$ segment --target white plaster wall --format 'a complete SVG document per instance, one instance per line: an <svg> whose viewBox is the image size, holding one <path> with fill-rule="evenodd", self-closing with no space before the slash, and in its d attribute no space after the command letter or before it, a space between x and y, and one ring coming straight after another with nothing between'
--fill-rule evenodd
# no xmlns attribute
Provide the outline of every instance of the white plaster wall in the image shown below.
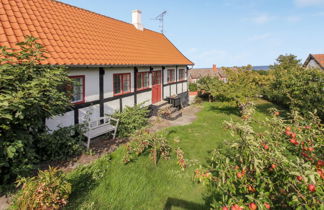
<svg viewBox="0 0 324 210"><path fill-rule="evenodd" d="M172 84L171 87L171 95L176 95L177 94L176 91L176 84Z"/></svg>
<svg viewBox="0 0 324 210"><path fill-rule="evenodd" d="M113 74L130 73L131 73L131 90L133 93L134 89L134 73L133 68L107 68L105 69L104 80L104 98L113 97Z"/></svg>
<svg viewBox="0 0 324 210"><path fill-rule="evenodd" d="M62 115L55 116L51 118L46 119L46 125L51 131L55 131L56 130L60 127L66 127L74 125L74 111L71 111L67 112Z"/></svg>
<svg viewBox="0 0 324 210"><path fill-rule="evenodd" d="M89 69L72 69L68 71L68 75L71 76L85 75L85 100L86 102L90 102L95 100L99 100L99 69L97 68L91 68Z"/></svg>
<svg viewBox="0 0 324 210"><path fill-rule="evenodd" d="M98 119L100 116L100 107L98 103L97 105L93 105L85 108L79 109L79 123L81 124L87 120L88 118L91 121Z"/></svg>
<svg viewBox="0 0 324 210"><path fill-rule="evenodd" d="M124 109L127 105L128 106L130 107L134 106L134 96L130 96L128 97L122 98L122 103Z"/></svg>
<svg viewBox="0 0 324 210"><path fill-rule="evenodd" d="M171 96L170 95L170 87L169 86L165 86L164 89L164 98Z"/></svg>
<svg viewBox="0 0 324 210"><path fill-rule="evenodd" d="M188 82L184 82L183 85L183 90L184 92L188 91Z"/></svg>
<svg viewBox="0 0 324 210"><path fill-rule="evenodd" d="M177 93L179 94L183 92L182 90L183 84L184 83L179 83L177 86L177 90L178 88Z"/></svg>
<svg viewBox="0 0 324 210"><path fill-rule="evenodd" d="M149 92L145 92L143 93L137 94L137 104L139 104L145 102L144 105L147 106L151 104L152 102L152 91L147 91Z"/></svg>
<svg viewBox="0 0 324 210"><path fill-rule="evenodd" d="M320 68L320 67L316 62L314 59L311 59L307 66L307 68Z"/></svg>
<svg viewBox="0 0 324 210"><path fill-rule="evenodd" d="M118 100L114 100L109 102L104 103L104 114L106 114L110 115L117 111L119 111L120 105L119 99L116 99Z"/></svg>

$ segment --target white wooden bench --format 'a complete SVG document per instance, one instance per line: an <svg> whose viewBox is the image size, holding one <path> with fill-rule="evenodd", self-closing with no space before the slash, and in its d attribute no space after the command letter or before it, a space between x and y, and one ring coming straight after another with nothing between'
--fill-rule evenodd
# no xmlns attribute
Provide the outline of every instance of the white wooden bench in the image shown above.
<svg viewBox="0 0 324 210"><path fill-rule="evenodd" d="M119 122L119 119L116 119L109 116L105 116L107 117L101 117L93 121L88 122L88 126L86 131L84 135L87 137L87 143L85 144L87 148L89 148L91 139L107 133L109 132L113 132L113 139L115 139ZM115 123L114 125L110 122L114 121Z"/></svg>

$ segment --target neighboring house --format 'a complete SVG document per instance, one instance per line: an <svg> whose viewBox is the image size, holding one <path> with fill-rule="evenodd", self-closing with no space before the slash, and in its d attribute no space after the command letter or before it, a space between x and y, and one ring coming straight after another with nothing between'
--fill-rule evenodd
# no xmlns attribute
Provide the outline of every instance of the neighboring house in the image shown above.
<svg viewBox="0 0 324 210"><path fill-rule="evenodd" d="M324 54L310 54L306 60L304 64L304 67L309 68L319 68L324 70Z"/></svg>
<svg viewBox="0 0 324 210"><path fill-rule="evenodd" d="M53 0L0 0L0 45L15 48L15 44L24 40L24 36L31 35L39 39L39 43L45 46L47 59L42 62L44 64L68 66L68 73L73 81L73 109L61 115L46 120L47 126L53 130L60 126L69 126L83 122L88 112L91 120L95 119L122 109L126 106L132 106L143 102L147 105L154 104L172 95L188 96L187 77L188 66L193 64L162 34L144 28L141 21L141 12L137 10L132 11L132 24L121 21Z"/></svg>
<svg viewBox="0 0 324 210"><path fill-rule="evenodd" d="M200 78L208 76L211 77L217 77L222 80L226 82L227 81L225 73L222 69L219 68L214 64L212 68L194 68L189 70L188 73L188 79L190 83L196 83Z"/></svg>

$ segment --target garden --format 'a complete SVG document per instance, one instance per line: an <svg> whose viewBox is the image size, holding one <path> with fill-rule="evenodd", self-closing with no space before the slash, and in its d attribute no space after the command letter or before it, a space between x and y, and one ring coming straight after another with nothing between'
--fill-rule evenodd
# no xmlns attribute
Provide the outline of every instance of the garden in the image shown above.
<svg viewBox="0 0 324 210"><path fill-rule="evenodd" d="M154 133L150 132L146 109L140 106L130 107L123 112L114 114L122 122L118 136L130 139L127 144L122 145L114 152L104 155L90 164L81 166L70 172L64 173L56 168L51 168L35 173L36 165L43 161L65 160L79 155L85 152L81 145L82 137L82 127L63 128L54 133L49 134L43 124L43 119L61 112L69 108L69 94L61 90L70 82L63 69L37 65L42 58L43 49L32 37L20 45L20 51L13 53L8 49L2 49L3 54L0 69L0 87L7 87L0 90L0 126L1 136L0 148L3 152L0 156L1 192L12 192L12 209L208 209L317 209L324 208L323 200L324 194L324 163L323 148L324 144L323 111L324 97L323 90L324 72L318 69L304 69L294 55L279 56L276 63L267 74L261 74L251 70L249 66L235 69L225 69L229 81L225 83L216 78L204 77L194 86L201 94L193 105L200 108L196 120L189 125L170 127ZM18 65L11 65L9 61L18 61Z"/></svg>

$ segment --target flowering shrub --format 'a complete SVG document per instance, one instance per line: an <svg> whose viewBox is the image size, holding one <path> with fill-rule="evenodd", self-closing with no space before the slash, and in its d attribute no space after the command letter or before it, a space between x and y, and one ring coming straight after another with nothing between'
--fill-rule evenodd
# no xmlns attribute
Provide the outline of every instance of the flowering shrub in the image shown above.
<svg viewBox="0 0 324 210"><path fill-rule="evenodd" d="M179 148L177 148L176 152L177 158L177 162L181 169L184 170L187 166L186 162L184 158L184 152Z"/></svg>
<svg viewBox="0 0 324 210"><path fill-rule="evenodd" d="M27 178L23 178L17 181L18 183L18 187L22 185L22 189L18 194L13 207L15 209L60 209L67 204L68 198L71 192L71 183L67 182L62 172L54 168L50 168L46 171L39 171L38 177Z"/></svg>
<svg viewBox="0 0 324 210"><path fill-rule="evenodd" d="M149 133L146 129L142 129L138 131L131 137L131 139L130 143L126 144L126 149L127 151L123 159L124 163L129 163L129 162L134 160L139 156L143 154L144 152L149 151L151 159L152 159L155 165L157 165L157 163L160 158L169 159L170 155L171 148L168 144L168 140L161 134L153 133Z"/></svg>
<svg viewBox="0 0 324 210"><path fill-rule="evenodd" d="M259 133L255 132L251 126L249 121L243 121L243 123L226 122L226 128L232 131L233 135L239 137L231 143L231 152L224 152L220 150L214 150L211 156L209 168L203 169L196 169L195 176L200 181L206 183L208 187L208 195L212 208L235 209L241 209L245 208L256 209L258 208L263 209L275 208L282 209L293 209L297 208L308 209L316 209L323 208L324 185L323 178L323 143L324 139L323 136L324 130L318 118L310 114L309 119L305 119L299 116L296 112L292 114L291 120L284 120L279 117L280 113L273 109L273 117L265 122L258 122L264 124L269 127L266 131ZM212 173L206 178L204 177L206 173Z"/></svg>

